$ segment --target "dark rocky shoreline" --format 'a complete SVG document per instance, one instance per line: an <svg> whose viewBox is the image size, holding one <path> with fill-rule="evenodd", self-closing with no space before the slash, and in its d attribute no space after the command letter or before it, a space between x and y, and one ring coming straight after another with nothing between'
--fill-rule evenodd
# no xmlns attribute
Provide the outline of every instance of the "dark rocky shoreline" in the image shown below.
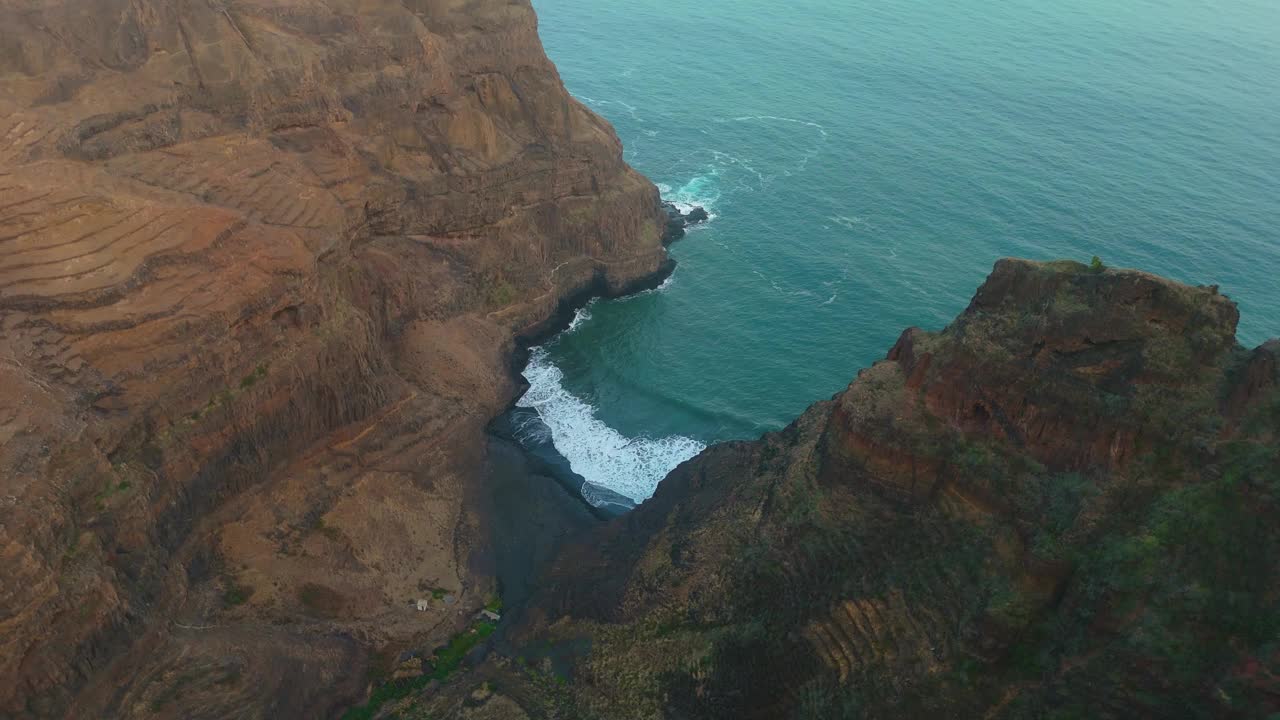
<svg viewBox="0 0 1280 720"><path fill-rule="evenodd" d="M594 492L617 499L600 507L589 501L583 493L585 478L573 471L568 460L554 446L546 429L544 442L533 439L544 434L530 431L529 423L545 426L535 411L515 405L528 388L522 372L529 362L529 350L568 329L577 311L596 298L620 298L660 286L675 271L676 261L670 258L658 271L612 293L602 277L567 297L548 320L518 337L510 366L511 377L518 390L507 409L487 424L490 463L486 473L495 514L509 519L494 525L503 527L502 537L494 537L496 552L494 563L509 617L514 617L529 594L529 584L559 546L563 535L575 533L622 515L637 507L631 500L594 484ZM708 220L706 209L696 207L686 214L665 200L662 207L670 217L664 243L668 245L686 236L685 228ZM522 519L521 508L537 508L535 520Z"/></svg>
<svg viewBox="0 0 1280 720"><path fill-rule="evenodd" d="M673 202L663 201L662 206L668 218L664 243L669 244L684 237L690 227L710 221L710 215L706 209L700 206L695 206L687 213L682 212Z"/></svg>
<svg viewBox="0 0 1280 720"><path fill-rule="evenodd" d="M1091 267L1080 263L1001 260L957 321L936 334L909 328L887 355L831 400L817 403L784 430L751 442L717 444L665 477L653 497L622 518L567 541L509 634L524 659L561 675L586 717L780 718L845 717L1044 717L1061 708L1060 716L1203 717L1269 717L1276 709L1273 594L1277 585L1273 555L1231 549L1276 546L1275 501L1276 473L1277 345L1246 349L1234 339L1239 310L1215 288L1186 286L1137 271ZM1209 597L1231 597L1220 611L1204 613L1186 587L1206 588ZM1233 705L1228 713L1201 677L1231 684ZM778 682L820 689L804 707ZM1185 680L1150 693L1152 669ZM1044 685L1023 685L1031 656ZM1149 627L1161 627L1166 643L1143 642ZM1207 418L1186 428L1184 417ZM957 680L934 684L942 672Z"/></svg>
<svg viewBox="0 0 1280 720"><path fill-rule="evenodd" d="M517 338L517 348L512 354L510 369L512 380L519 389L508 408L488 425L487 432L491 440L513 444L523 451L527 466L538 475L552 479L599 520L608 520L635 508L635 504L626 498L598 485L591 486L600 496L617 498L601 506L593 505L581 492L586 479L573 471L568 460L548 441L531 444L526 434L518 431L526 422L542 423L536 413L515 404L528 388L522 372L529 362L529 352L532 347L548 341L569 327L578 310L596 298L615 299L656 288L669 278L676 268L676 261L669 258L658 271L617 291L610 291L602 276L566 298L550 318ZM703 207L696 206L684 214L671 202L663 201L662 206L669 219L663 242L667 246L685 237L688 228L709 221L710 215Z"/></svg>
<svg viewBox="0 0 1280 720"><path fill-rule="evenodd" d="M510 405L512 352L592 295L615 295L655 286L669 274L667 222L657 187L627 165L613 127L570 97L543 50L530 0L426 0L410 3L292 3L246 0L229 7L147 0L79 4L0 1L0 97L10 136L0 149L1 223L22 252L0 257L0 388L0 572L3 576L0 717L336 717L343 707L369 699L370 683L400 669L396 657L452 642L495 593L494 558L516 558L561 530L560 516L591 514L546 478L490 520L486 424ZM540 496L554 518L536 529ZM508 545L492 534L515 522Z"/></svg>
<svg viewBox="0 0 1280 720"><path fill-rule="evenodd" d="M593 516L600 520L608 520L623 514L635 508L636 504L628 498L605 488L588 482L583 476L573 471L568 460L555 447L550 438L549 431L535 410L525 407L513 407L488 425L489 436L512 443L520 447L532 472L551 479L586 507ZM590 485L594 494L608 499L603 505L594 505L583 493L584 485Z"/></svg>
<svg viewBox="0 0 1280 720"><path fill-rule="evenodd" d="M628 498L592 483L593 492L616 500L597 507L582 493L587 480L573 470L567 458L556 449L539 415L533 410L515 405L528 388L522 372L529 362L530 349L555 337L569 327L578 310L596 298L616 299L659 287L675 271L676 261L669 258L658 271L613 293L601 277L564 299L550 318L517 338L517 347L511 356L510 373L518 390L508 408L487 425L488 458L485 490L494 522L492 563L506 610L498 632L487 646L504 647L506 629L519 622L536 578L542 575L565 542L634 509L637 505ZM699 206L684 214L670 202L662 202L669 218L665 246L685 237L687 228L707 221L710 215ZM528 425L541 425L545 434Z"/></svg>

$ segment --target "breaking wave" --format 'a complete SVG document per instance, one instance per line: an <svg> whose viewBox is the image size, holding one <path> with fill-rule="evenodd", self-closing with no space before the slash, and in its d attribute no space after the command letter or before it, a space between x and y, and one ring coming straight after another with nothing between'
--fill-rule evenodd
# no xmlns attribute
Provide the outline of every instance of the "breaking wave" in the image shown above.
<svg viewBox="0 0 1280 720"><path fill-rule="evenodd" d="M534 410L549 429L554 446L569 461L571 468L588 482L614 491L639 503L651 497L658 484L672 469L701 452L706 446L688 437L676 436L657 439L643 437L627 438L596 417L596 409L567 391L563 385L563 372L551 362L545 349L538 347L532 349L529 362L523 374L530 387L516 405ZM592 501L589 487L583 486L583 496Z"/></svg>
<svg viewBox="0 0 1280 720"><path fill-rule="evenodd" d="M715 207L721 196L719 187L720 173L718 168L712 168L707 174L696 176L678 188L662 183L656 184L663 199L673 204L682 213L687 214L697 207L701 207L708 212L708 222L714 221L718 217ZM695 230L699 227L695 225L688 229Z"/></svg>

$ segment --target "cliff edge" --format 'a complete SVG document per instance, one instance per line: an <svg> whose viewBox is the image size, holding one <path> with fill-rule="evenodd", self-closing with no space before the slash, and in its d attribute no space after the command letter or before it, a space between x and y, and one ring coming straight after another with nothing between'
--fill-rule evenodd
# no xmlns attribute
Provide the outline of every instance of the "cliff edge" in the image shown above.
<svg viewBox="0 0 1280 720"><path fill-rule="evenodd" d="M1236 343L1237 308L1214 287L1190 287L1140 272L1061 262L1001 260L965 311L941 333L908 329L887 356L832 399L815 405L787 429L753 442L719 444L676 469L636 511L589 531L564 551L513 634L516 662L495 661L480 670L530 717L687 718L1257 718L1280 712L1280 613L1280 342L1248 350ZM430 717L464 717L455 693L423 703Z"/></svg>
<svg viewBox="0 0 1280 720"><path fill-rule="evenodd" d="M585 292L616 292L667 267L661 234L667 221L654 186L627 167L612 129L568 95L541 47L528 0L0 0L0 578L0 717L317 718L364 696L367 677L412 648L433 646L460 629L493 592L483 506L476 498L485 450L483 425L512 399L509 360L515 337L539 329L566 297Z"/></svg>

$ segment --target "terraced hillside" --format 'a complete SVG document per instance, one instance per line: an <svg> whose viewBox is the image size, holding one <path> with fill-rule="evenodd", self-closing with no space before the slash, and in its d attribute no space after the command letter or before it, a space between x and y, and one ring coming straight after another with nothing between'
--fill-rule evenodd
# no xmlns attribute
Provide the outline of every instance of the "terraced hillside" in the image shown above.
<svg viewBox="0 0 1280 720"><path fill-rule="evenodd" d="M528 1L459 0L0 0L0 578L0 717L320 717L364 695L367 673L456 633L493 590L486 510L478 480L485 453L483 427L512 397L509 360L513 337L540 325L572 293L617 290L666 266L658 191L624 164L613 130L567 95L541 48Z"/></svg>

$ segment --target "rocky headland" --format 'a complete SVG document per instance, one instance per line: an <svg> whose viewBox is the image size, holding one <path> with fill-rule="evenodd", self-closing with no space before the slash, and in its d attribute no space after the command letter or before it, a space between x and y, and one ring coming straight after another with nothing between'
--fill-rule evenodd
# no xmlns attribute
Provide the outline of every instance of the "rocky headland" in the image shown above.
<svg viewBox="0 0 1280 720"><path fill-rule="evenodd" d="M671 202L663 201L662 205L667 217L665 234L668 242L684 238L690 227L708 222L712 218L705 208L698 206L693 206L686 210Z"/></svg>
<svg viewBox="0 0 1280 720"><path fill-rule="evenodd" d="M940 333L909 328L887 355L831 400L818 403L785 430L754 441L715 445L665 478L654 497L623 517L583 529L563 546L505 639L505 656L489 658L471 678L401 705L426 717L466 717L463 707L507 707L499 717L663 718L1259 718L1280 711L1280 553L1280 341L1248 349L1236 343L1237 308L1214 287L1190 287L1140 272L1072 263L1001 260L963 314Z"/></svg>

